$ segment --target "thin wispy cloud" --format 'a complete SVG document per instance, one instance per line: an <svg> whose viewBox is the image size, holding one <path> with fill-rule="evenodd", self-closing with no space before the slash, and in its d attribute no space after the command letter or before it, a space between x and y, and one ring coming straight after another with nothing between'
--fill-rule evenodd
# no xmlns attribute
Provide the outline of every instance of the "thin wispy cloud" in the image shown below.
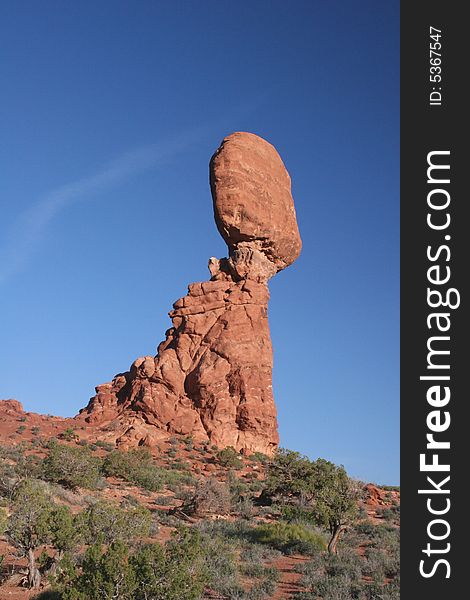
<svg viewBox="0 0 470 600"><path fill-rule="evenodd" d="M156 143L138 147L110 162L93 174L56 188L44 196L19 215L6 234L3 245L0 249L0 285L27 266L28 262L32 259L47 231L48 225L64 210L75 203L87 200L142 172L164 166L173 158L217 131L223 134L227 134L226 126L260 108L273 91L266 90L256 95L249 97L247 101L234 106L223 116L161 140Z"/></svg>
<svg viewBox="0 0 470 600"><path fill-rule="evenodd" d="M73 204L87 199L107 190L139 173L165 165L171 159L205 137L208 132L207 127L199 127L153 144L142 146L124 154L105 165L94 174L77 180L53 190L20 214L7 233L3 246L0 250L0 284L24 268L33 256L45 235L48 226L59 213Z"/></svg>

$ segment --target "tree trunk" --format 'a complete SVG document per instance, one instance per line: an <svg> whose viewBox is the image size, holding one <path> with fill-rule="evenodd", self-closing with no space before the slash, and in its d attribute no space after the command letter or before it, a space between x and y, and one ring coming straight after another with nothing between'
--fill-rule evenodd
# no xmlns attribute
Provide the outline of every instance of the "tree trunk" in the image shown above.
<svg viewBox="0 0 470 600"><path fill-rule="evenodd" d="M346 528L345 526L337 525L335 525L332 529L332 536L328 544L328 552L331 554L336 554L337 552L337 544L339 540L339 538L341 534Z"/></svg>
<svg viewBox="0 0 470 600"><path fill-rule="evenodd" d="M35 589L39 588L41 579L40 573L36 566L34 553L32 549L28 549L28 583L29 587Z"/></svg>

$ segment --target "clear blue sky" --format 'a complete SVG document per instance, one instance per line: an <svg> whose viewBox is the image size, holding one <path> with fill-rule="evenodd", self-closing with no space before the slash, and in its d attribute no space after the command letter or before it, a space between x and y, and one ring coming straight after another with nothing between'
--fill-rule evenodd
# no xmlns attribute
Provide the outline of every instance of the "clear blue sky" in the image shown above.
<svg viewBox="0 0 470 600"><path fill-rule="evenodd" d="M275 144L290 172L303 244L302 258L271 281L270 321L275 352L274 384L282 445L344 464L352 476L381 483L398 483L399 413L399 25L398 2L365 1L191 0L173 2L142 0L6 1L0 5L1 152L0 292L2 300L1 320L0 397L20 399L26 410L72 416L93 396L95 385L108 381L140 355L153 354L170 323L167 314L173 301L185 294L187 283L208 279L207 258L226 256L226 248L213 223L207 161L225 134L239 130L255 132Z"/></svg>

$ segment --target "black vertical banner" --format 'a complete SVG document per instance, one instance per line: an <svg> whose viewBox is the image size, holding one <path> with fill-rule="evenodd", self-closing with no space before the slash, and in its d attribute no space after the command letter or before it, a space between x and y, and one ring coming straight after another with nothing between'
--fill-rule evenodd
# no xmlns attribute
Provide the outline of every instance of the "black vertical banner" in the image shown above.
<svg viewBox="0 0 470 600"><path fill-rule="evenodd" d="M468 87L468 25L464 16L465 3L428 1L401 3L401 436L402 568L401 597L406 600L458 599L468 596L468 552L464 549L469 536L468 515L469 493L465 488L470 479L468 464L470 435L467 406L470 400L465 385L465 377L470 371L470 358L466 345L469 335L468 287L470 254L469 192L463 187L470 169L466 164L468 129L467 101L464 90Z"/></svg>

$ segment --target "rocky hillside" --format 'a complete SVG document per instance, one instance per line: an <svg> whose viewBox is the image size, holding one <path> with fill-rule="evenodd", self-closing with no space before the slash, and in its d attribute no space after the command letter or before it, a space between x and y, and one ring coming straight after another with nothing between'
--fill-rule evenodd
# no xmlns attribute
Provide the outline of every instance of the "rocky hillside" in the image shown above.
<svg viewBox="0 0 470 600"><path fill-rule="evenodd" d="M341 468L324 461L311 461L291 451L279 451L271 458L259 452L244 456L232 448L220 448L206 441L196 442L192 437L174 436L152 454L144 447L124 451L93 437L91 427L78 426L76 421L25 413L15 401L0 402L0 543L1 571L0 598L56 600L112 598L135 600L148 597L169 600L260 600L264 599L329 600L335 597L398 600L399 492L351 481ZM328 552L332 525L321 516L326 509L334 512L335 502L319 504L321 496L333 498L339 483L346 512L336 514L342 526L335 550ZM135 588L138 569L159 574L161 590ZM108 595L99 595L104 580ZM119 577L106 558L119 567ZM184 560L185 555L193 556L191 565Z"/></svg>

